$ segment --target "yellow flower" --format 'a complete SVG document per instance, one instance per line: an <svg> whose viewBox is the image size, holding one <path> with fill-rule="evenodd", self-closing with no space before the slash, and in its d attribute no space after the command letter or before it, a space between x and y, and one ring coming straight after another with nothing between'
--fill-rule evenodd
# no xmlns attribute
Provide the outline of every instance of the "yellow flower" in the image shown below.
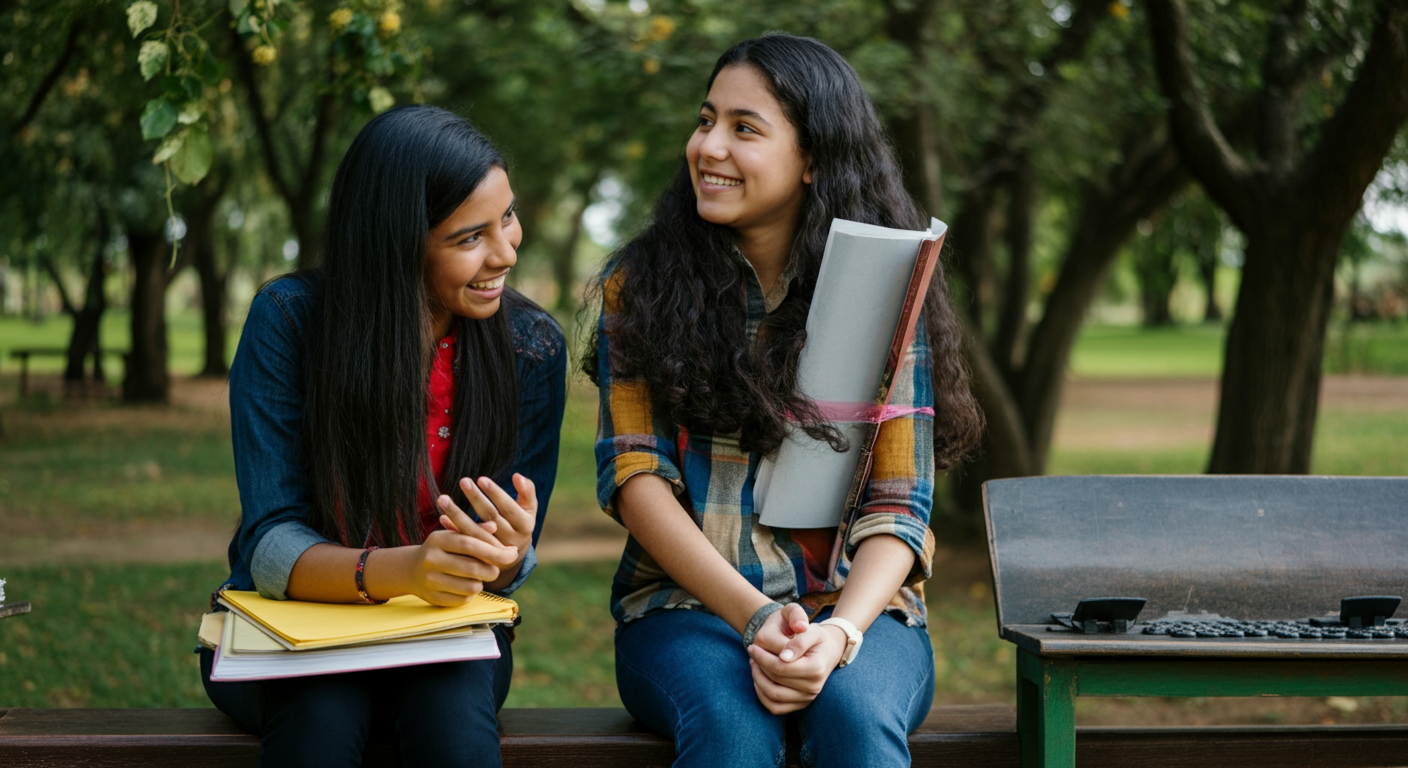
<svg viewBox="0 0 1408 768"><path fill-rule="evenodd" d="M1123 20L1127 19L1130 9L1121 2L1116 1L1111 3L1109 6L1109 13L1116 18Z"/></svg>
<svg viewBox="0 0 1408 768"><path fill-rule="evenodd" d="M258 66L269 66L276 59L277 53L275 48L269 45L260 45L251 54L252 59Z"/></svg>
<svg viewBox="0 0 1408 768"><path fill-rule="evenodd" d="M339 34L350 25L353 19L353 12L347 8L340 8L329 14L328 23L330 28L334 34Z"/></svg>
<svg viewBox="0 0 1408 768"><path fill-rule="evenodd" d="M653 41L659 41L668 39L676 28L676 24L669 16L656 16L652 18L649 32L647 38Z"/></svg>
<svg viewBox="0 0 1408 768"><path fill-rule="evenodd" d="M652 75L657 73L661 66L660 59L653 57L649 57L642 64L643 71L647 74Z"/></svg>
<svg viewBox="0 0 1408 768"><path fill-rule="evenodd" d="M394 11L386 11L380 18L378 24L378 31L382 37L388 37L400 31L401 27L401 17Z"/></svg>

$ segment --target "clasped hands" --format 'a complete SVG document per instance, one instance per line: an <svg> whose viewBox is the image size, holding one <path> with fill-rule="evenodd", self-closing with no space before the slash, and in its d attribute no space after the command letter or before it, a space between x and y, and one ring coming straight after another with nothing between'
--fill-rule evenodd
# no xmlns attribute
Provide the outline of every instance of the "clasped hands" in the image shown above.
<svg viewBox="0 0 1408 768"><path fill-rule="evenodd" d="M466 478L460 479L460 487L480 520L475 521L445 494L436 499L442 529L431 532L420 546L410 578L416 594L430 604L446 606L462 605L489 585L501 587L498 581L509 581L515 575L530 547L538 506L534 484L525 476L515 473L511 479L518 494L516 499L486 476L476 482Z"/></svg>
<svg viewBox="0 0 1408 768"><path fill-rule="evenodd" d="M755 691L760 701L769 712L780 715L804 709L820 693L845 651L847 640L845 633L839 627L810 623L801 604L791 603L770 615L755 634L754 643L747 648Z"/></svg>

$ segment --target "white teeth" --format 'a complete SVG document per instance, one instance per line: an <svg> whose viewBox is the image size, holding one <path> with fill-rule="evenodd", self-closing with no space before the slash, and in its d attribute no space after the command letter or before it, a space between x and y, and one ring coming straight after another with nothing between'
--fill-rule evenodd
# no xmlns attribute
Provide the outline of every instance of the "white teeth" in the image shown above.
<svg viewBox="0 0 1408 768"><path fill-rule="evenodd" d="M475 290L492 290L501 287L505 281L505 275L502 275L497 278L488 281L480 282L473 282L468 285Z"/></svg>
<svg viewBox="0 0 1408 768"><path fill-rule="evenodd" d="M701 174L702 180L707 183L716 185L727 186L737 186L742 184L742 181L706 174Z"/></svg>

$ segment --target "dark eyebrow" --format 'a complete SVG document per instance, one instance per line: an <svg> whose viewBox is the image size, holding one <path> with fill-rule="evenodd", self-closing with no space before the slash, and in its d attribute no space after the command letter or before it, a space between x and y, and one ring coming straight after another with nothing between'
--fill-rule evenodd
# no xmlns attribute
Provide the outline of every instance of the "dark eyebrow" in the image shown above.
<svg viewBox="0 0 1408 768"><path fill-rule="evenodd" d="M735 108L726 113L728 116L736 118L751 118L760 122L769 127L773 127L771 123L767 120L759 113L753 110L741 108ZM701 103L701 109L706 109L717 113L718 111L712 103L707 100Z"/></svg>
<svg viewBox="0 0 1408 768"><path fill-rule="evenodd" d="M472 234L489 226L488 222L463 227L447 235L444 240L447 242ZM516 205L516 195L506 210L502 216L506 216L513 211Z"/></svg>

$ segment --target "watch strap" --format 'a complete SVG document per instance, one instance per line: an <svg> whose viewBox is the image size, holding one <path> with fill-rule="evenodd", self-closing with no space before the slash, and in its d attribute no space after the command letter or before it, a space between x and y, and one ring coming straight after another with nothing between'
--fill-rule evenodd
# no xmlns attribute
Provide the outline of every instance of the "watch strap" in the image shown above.
<svg viewBox="0 0 1408 768"><path fill-rule="evenodd" d="M863 633L850 621L841 617L831 616L818 624L835 626L841 629L847 638L847 644L837 667L843 667L853 662L857 655L863 640Z"/></svg>

